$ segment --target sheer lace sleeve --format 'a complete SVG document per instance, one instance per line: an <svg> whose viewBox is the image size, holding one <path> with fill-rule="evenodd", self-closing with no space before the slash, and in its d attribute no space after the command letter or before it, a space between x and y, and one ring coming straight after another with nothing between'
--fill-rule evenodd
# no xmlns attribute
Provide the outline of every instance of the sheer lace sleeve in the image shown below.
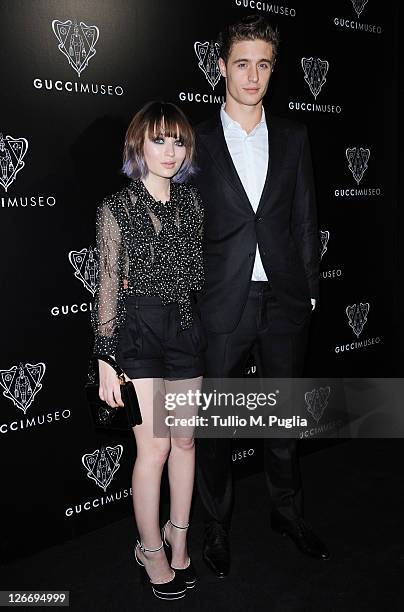
<svg viewBox="0 0 404 612"><path fill-rule="evenodd" d="M197 225L197 231L196 233L198 238L203 239L203 228L204 212L202 200L199 190L195 186L192 189L193 198L193 202L195 209Z"/></svg>
<svg viewBox="0 0 404 612"><path fill-rule="evenodd" d="M204 282L203 254L204 220L204 212L203 203L199 191L196 187L192 187L192 204L194 209L192 216L193 218L192 229L190 237L189 252L191 253L190 270L190 275L191 281L190 285L192 289L198 291L202 289Z"/></svg>
<svg viewBox="0 0 404 612"><path fill-rule="evenodd" d="M118 224L106 200L97 209L96 227L97 245L99 256L99 270L97 287L92 315L92 324L95 336L94 353L114 355L117 344L119 323L122 317L122 303L121 294L122 280L121 275L122 247L121 232Z"/></svg>

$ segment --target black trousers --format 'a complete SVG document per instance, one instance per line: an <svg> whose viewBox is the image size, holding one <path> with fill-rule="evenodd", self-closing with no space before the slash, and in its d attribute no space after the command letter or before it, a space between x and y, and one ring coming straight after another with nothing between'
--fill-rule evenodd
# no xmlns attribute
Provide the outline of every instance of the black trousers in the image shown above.
<svg viewBox="0 0 404 612"><path fill-rule="evenodd" d="M234 377L242 377L247 358L251 352L256 362L258 377L298 377L302 376L310 316L300 325L294 323L285 317L268 283L251 281L248 299L240 321L235 330L228 334L216 334L208 331L208 345L205 357L205 377L217 378ZM221 439L199 438L197 442L197 481L199 494L205 510L205 519L219 521L229 526L233 501L233 493L231 447L231 439ZM302 488L295 439L277 438L265 438L264 443L264 468L270 495L272 508L289 520L302 514Z"/></svg>

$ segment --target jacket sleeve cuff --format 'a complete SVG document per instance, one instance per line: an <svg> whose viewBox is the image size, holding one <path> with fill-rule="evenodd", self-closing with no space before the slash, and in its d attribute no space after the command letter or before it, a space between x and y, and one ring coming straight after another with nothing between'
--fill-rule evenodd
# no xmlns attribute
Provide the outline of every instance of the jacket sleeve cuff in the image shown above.
<svg viewBox="0 0 404 612"><path fill-rule="evenodd" d="M101 354L114 355L116 351L117 343L117 336L115 335L111 337L103 336L97 336L95 339L93 354Z"/></svg>

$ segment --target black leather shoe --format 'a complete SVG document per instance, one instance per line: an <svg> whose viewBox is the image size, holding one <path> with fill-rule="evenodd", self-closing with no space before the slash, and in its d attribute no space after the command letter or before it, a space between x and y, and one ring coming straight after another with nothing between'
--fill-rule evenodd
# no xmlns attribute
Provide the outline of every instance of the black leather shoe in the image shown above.
<svg viewBox="0 0 404 612"><path fill-rule="evenodd" d="M290 538L301 552L316 559L327 560L330 558L330 554L323 542L316 535L308 524L300 517L294 520L288 520L278 515L271 515L271 526L273 530L284 536L289 536Z"/></svg>
<svg viewBox="0 0 404 612"><path fill-rule="evenodd" d="M222 525L224 524L214 521L210 521L206 526L205 536L203 550L203 558L205 562L209 567L218 577L223 578L229 573L230 565L230 555L227 529Z"/></svg>

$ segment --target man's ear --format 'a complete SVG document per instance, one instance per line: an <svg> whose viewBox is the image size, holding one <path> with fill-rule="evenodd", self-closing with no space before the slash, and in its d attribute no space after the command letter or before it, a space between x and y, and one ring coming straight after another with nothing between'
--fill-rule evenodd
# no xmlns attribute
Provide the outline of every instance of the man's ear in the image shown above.
<svg viewBox="0 0 404 612"><path fill-rule="evenodd" d="M218 64L222 77L226 78L227 74L226 73L226 65L223 59L223 58L220 57L218 61Z"/></svg>

